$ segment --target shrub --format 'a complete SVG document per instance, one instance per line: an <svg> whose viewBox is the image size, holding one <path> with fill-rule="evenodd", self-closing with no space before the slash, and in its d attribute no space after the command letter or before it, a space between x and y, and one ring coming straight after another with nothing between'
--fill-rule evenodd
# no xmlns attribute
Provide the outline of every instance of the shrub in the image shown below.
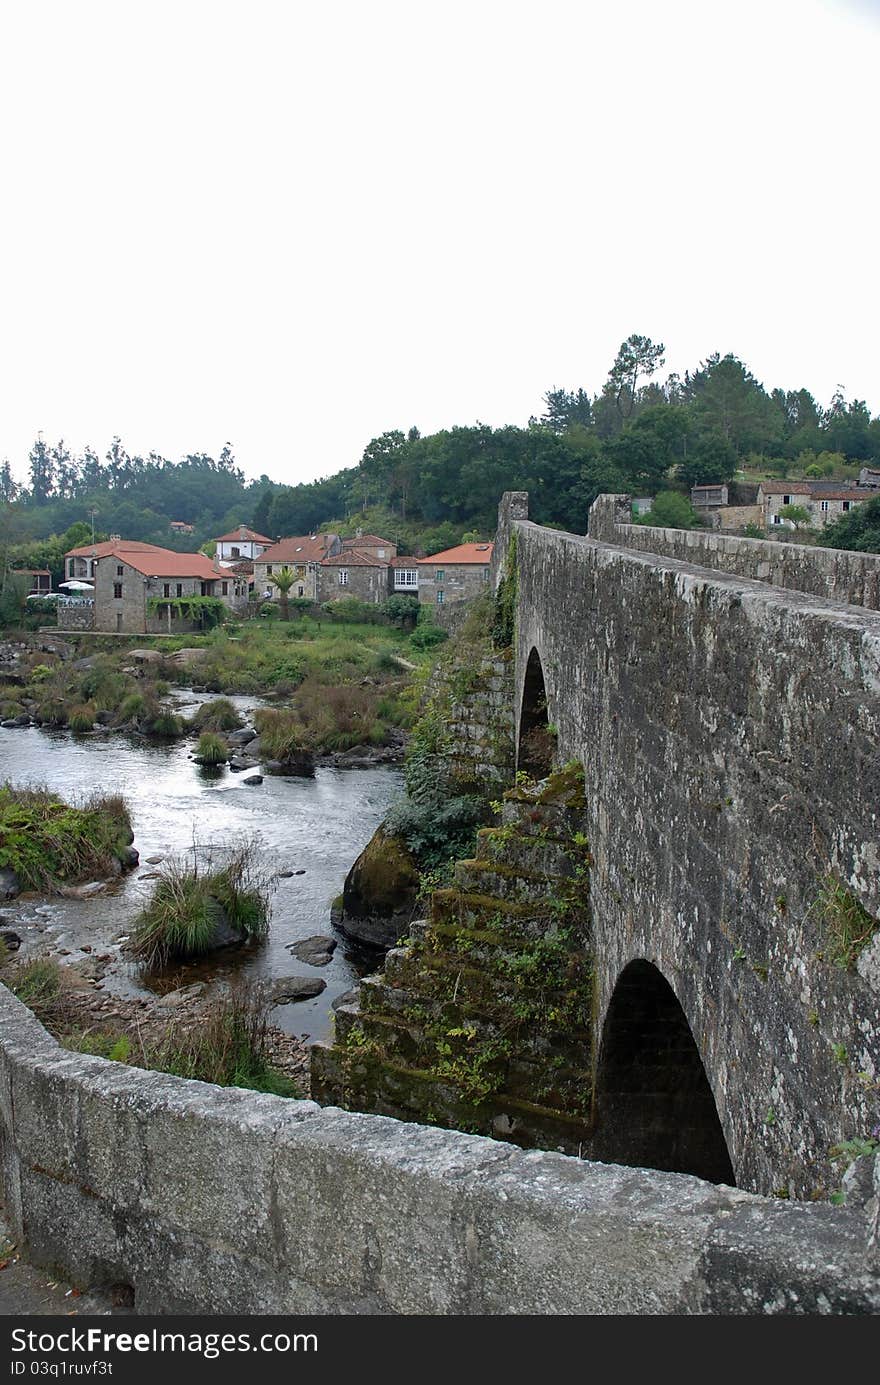
<svg viewBox="0 0 880 1385"><path fill-rule="evenodd" d="M261 709L255 714L254 724L259 734L261 755L265 758L283 762L288 759L296 752L305 748L306 740L303 729L295 713L287 710Z"/></svg>
<svg viewBox="0 0 880 1385"><path fill-rule="evenodd" d="M160 708L156 712L151 714L147 719L144 728L146 734L158 737L177 737L184 731L182 720L166 709Z"/></svg>
<svg viewBox="0 0 880 1385"><path fill-rule="evenodd" d="M184 960L202 956L215 946L218 928L226 924L248 938L263 937L268 929L269 911L268 884L256 869L254 846L246 844L232 853L225 865L213 866L210 859L206 868L200 869L198 859L192 864L172 860L163 868L151 901L135 921L130 946L132 954L147 968L162 967L172 960Z"/></svg>
<svg viewBox="0 0 880 1385"><path fill-rule="evenodd" d="M11 987L15 995L26 1005L35 1010L48 1005L56 998L61 988L61 969L58 962L48 957L36 957L28 962L17 966Z"/></svg>
<svg viewBox="0 0 880 1385"><path fill-rule="evenodd" d="M229 754L226 744L215 732L207 731L202 733L199 738L196 755L199 760L209 764L217 765L224 763L228 760Z"/></svg>
<svg viewBox="0 0 880 1385"><path fill-rule="evenodd" d="M71 708L68 719L70 730L75 733L84 733L92 730L94 725L97 712L94 705L88 703Z"/></svg>
<svg viewBox="0 0 880 1385"><path fill-rule="evenodd" d="M442 627L435 625L420 625L411 633L410 640L413 647L420 650L430 649L448 640L448 633Z"/></svg>
<svg viewBox="0 0 880 1385"><path fill-rule="evenodd" d="M0 867L14 870L24 889L51 890L60 882L76 881L110 873L113 862L132 839L130 820L124 800L118 796L94 796L73 807L45 789L17 789L7 783L0 788Z"/></svg>
<svg viewBox="0 0 880 1385"><path fill-rule="evenodd" d="M62 727L66 725L68 720L68 709L64 699L58 696L53 696L40 701L34 713L34 719L38 724L56 727Z"/></svg>
<svg viewBox="0 0 880 1385"><path fill-rule="evenodd" d="M243 724L242 718L228 699L224 698L219 698L204 704L198 709L192 719L192 726L202 731L216 732L240 729Z"/></svg>
<svg viewBox="0 0 880 1385"><path fill-rule="evenodd" d="M269 1000L260 984L238 981L218 1002L204 1024L184 1034L172 1033L164 1043L149 1053L149 1066L178 1075L223 1086L237 1086L284 1096L297 1096L295 1084L272 1068L269 1059Z"/></svg>

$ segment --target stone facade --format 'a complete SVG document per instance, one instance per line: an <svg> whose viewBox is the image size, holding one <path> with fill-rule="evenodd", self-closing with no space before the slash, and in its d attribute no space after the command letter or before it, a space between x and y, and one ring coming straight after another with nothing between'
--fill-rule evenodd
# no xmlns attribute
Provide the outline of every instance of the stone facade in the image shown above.
<svg viewBox="0 0 880 1385"><path fill-rule="evenodd" d="M353 597L363 602L377 604L387 599L391 594L392 568L388 562L372 558L357 551L348 551L319 564L316 570L316 600L320 603L347 597Z"/></svg>
<svg viewBox="0 0 880 1385"><path fill-rule="evenodd" d="M271 576L286 567L294 571L296 579L288 594L291 599L319 600L318 593L318 568L323 559L342 552L342 542L337 534L317 534L305 536L284 538L263 551L254 561L254 590L257 595L269 594L270 599L278 600L278 593L269 580Z"/></svg>
<svg viewBox="0 0 880 1385"><path fill-rule="evenodd" d="M605 496L592 510L602 541L544 530L502 510L496 553L506 553L515 534L517 687L520 707L529 661L539 660L561 760L578 759L586 770L587 834L593 858L590 890L597 974L597 1032L601 1032L618 982L629 964L646 959L670 985L697 1042L738 1183L757 1190L823 1195L836 1179L827 1151L840 1141L865 1135L877 1121L877 1076L880 1071L880 933L880 863L875 808L880 793L880 618L872 611L769 584L784 575L845 590L862 555L787 548L777 555L768 543L624 525L629 499ZM683 542L694 560L708 554L732 563L768 562L766 583L659 556L664 546ZM855 955L841 946L844 923L828 892L861 921L865 944ZM644 554L604 538L652 547Z"/></svg>

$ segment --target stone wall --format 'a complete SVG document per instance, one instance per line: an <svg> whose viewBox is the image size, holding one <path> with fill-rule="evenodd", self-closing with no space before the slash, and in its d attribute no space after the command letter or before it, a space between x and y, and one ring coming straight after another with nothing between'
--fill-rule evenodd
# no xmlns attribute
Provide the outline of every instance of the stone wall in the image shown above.
<svg viewBox="0 0 880 1385"><path fill-rule="evenodd" d="M842 903L868 910L868 928L880 912L877 804L880 797L880 617L869 611L604 542L550 531L502 514L500 526L517 536L517 688L520 702L529 656L538 651L562 761L577 757L586 769L588 832L594 863L591 896L598 976L597 1037L621 972L637 958L651 962L671 986L699 1047L739 1184L762 1191L824 1196L835 1181L827 1150L841 1140L865 1136L878 1121L880 934L847 964L840 952L841 914L821 907L823 889L839 888ZM624 526L623 543L693 540L699 555L773 548L769 544ZM860 557L806 550L799 571L822 575L822 564ZM600 533L618 538L613 496L598 508Z"/></svg>
<svg viewBox="0 0 880 1385"><path fill-rule="evenodd" d="M748 539L707 530L682 530L630 524L630 496L599 495L589 513L589 537L605 543L671 558L788 589L876 610L880 609L880 556L811 546L793 542Z"/></svg>
<svg viewBox="0 0 880 1385"><path fill-rule="evenodd" d="M95 610L93 601L78 603L59 601L57 605L57 627L62 630L86 631L94 628Z"/></svg>
<svg viewBox="0 0 880 1385"><path fill-rule="evenodd" d="M527 1153L486 1139L150 1073L60 1049L28 1011L0 986L0 1146L3 1194L14 1233L37 1263L82 1285L131 1285L136 1311L144 1313L523 1314L876 1313L880 1307L880 1263L869 1233L874 1208L791 1205L701 1183L694 1178L600 1165L548 1153Z"/></svg>

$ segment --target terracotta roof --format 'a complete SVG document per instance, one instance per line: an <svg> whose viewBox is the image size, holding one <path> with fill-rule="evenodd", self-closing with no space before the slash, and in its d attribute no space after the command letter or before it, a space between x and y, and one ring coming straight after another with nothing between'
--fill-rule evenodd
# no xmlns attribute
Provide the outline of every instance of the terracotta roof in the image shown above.
<svg viewBox="0 0 880 1385"><path fill-rule="evenodd" d="M812 492L808 483L793 482L761 482L761 489L765 495L793 494L810 496Z"/></svg>
<svg viewBox="0 0 880 1385"><path fill-rule="evenodd" d="M441 564L450 566L461 565L487 564L491 561L493 544L488 542L463 544L426 557L417 561L421 564L439 565Z"/></svg>
<svg viewBox="0 0 880 1385"><path fill-rule="evenodd" d="M143 575L164 578L197 578L203 580L218 580L224 574L214 568L212 560L202 553L175 553L170 550L156 549L148 553L121 552L107 556L116 556Z"/></svg>
<svg viewBox="0 0 880 1385"><path fill-rule="evenodd" d="M336 566L343 567L364 566L387 569L391 565L389 561L372 557L372 556L357 549L353 549L325 559L321 562L321 566Z"/></svg>
<svg viewBox="0 0 880 1385"><path fill-rule="evenodd" d="M390 560L390 566L397 568L414 568L417 564L419 560L413 555L401 555Z"/></svg>
<svg viewBox="0 0 880 1385"><path fill-rule="evenodd" d="M261 563L273 563L277 562L295 564L301 564L305 562L321 562L334 536L323 534L283 538L278 542L273 544L261 554L257 560Z"/></svg>
<svg viewBox="0 0 880 1385"><path fill-rule="evenodd" d="M113 539L98 543L94 545L90 544L75 548L66 552L65 557L80 556L89 557L96 556L100 558L122 551L135 552L165 552L169 551L156 545L143 542L118 539Z"/></svg>
<svg viewBox="0 0 880 1385"><path fill-rule="evenodd" d="M813 498L819 500L854 500L859 501L877 498L877 492L868 488L851 488L835 490L822 490L815 493Z"/></svg>
<svg viewBox="0 0 880 1385"><path fill-rule="evenodd" d="M239 530L222 535L215 542L235 542L236 540L248 542L259 542L268 545L272 544L273 540L250 529L245 526L240 526Z"/></svg>

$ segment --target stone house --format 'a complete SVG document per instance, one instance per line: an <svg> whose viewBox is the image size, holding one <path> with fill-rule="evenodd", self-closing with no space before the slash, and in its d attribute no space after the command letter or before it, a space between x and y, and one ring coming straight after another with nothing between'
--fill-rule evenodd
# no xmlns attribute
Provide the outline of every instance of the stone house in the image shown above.
<svg viewBox="0 0 880 1385"><path fill-rule="evenodd" d="M216 555L221 564L232 564L244 560L254 561L267 549L271 547L273 542L270 538L258 534L246 526L242 525L235 530L216 539Z"/></svg>
<svg viewBox="0 0 880 1385"><path fill-rule="evenodd" d="M393 542L376 535L364 534L362 530L358 529L354 537L343 539L342 548L344 552L355 550L366 554L381 561L390 562L397 556L397 546Z"/></svg>
<svg viewBox="0 0 880 1385"><path fill-rule="evenodd" d="M68 551L65 556L65 580L93 581L95 569L98 560L121 549L137 553L159 552L164 553L169 551L156 545L137 541L123 540L118 536L112 536L110 540L78 547Z"/></svg>
<svg viewBox="0 0 880 1385"><path fill-rule="evenodd" d="M781 481L777 482L761 482L758 493L758 502L762 509L764 526L768 531L781 527L795 527L779 513L785 506L794 505L804 508L810 516L812 528L820 528L846 514L857 505L875 497L877 493L872 489L838 483Z"/></svg>
<svg viewBox="0 0 880 1385"><path fill-rule="evenodd" d="M25 578L29 583L28 595L44 595L52 592L52 581L50 569L11 568L12 576Z"/></svg>
<svg viewBox="0 0 880 1385"><path fill-rule="evenodd" d="M486 591L493 548L492 542L463 544L418 560L418 594L420 602L437 607L467 599Z"/></svg>
<svg viewBox="0 0 880 1385"><path fill-rule="evenodd" d="M284 538L266 548L254 561L254 590L256 594L271 599L277 599L278 592L267 579L284 567L289 567L294 571L296 579L288 594L290 598L305 598L318 601L318 567L327 558L342 552L342 542L338 535L326 533Z"/></svg>
<svg viewBox="0 0 880 1385"><path fill-rule="evenodd" d="M137 634L182 632L198 628L198 620L174 610L174 600L194 596L212 596L222 600L234 611L245 610L247 602L247 580L217 566L203 554L174 552L151 545L117 541L98 546L97 557L89 548L88 557L94 589L91 628L102 631ZM82 628L84 598L76 606L76 624ZM59 608L59 625L65 625L66 606ZM149 608L153 599L161 604L159 610Z"/></svg>
<svg viewBox="0 0 880 1385"><path fill-rule="evenodd" d="M327 558L317 566L317 601L321 603L344 597L354 597L361 601L376 604L386 600L391 593L391 574L393 570L389 561L379 559L356 548Z"/></svg>
<svg viewBox="0 0 880 1385"><path fill-rule="evenodd" d="M391 559L391 589L394 595L407 595L418 597L419 585L419 577L418 560L411 556L401 556Z"/></svg>

